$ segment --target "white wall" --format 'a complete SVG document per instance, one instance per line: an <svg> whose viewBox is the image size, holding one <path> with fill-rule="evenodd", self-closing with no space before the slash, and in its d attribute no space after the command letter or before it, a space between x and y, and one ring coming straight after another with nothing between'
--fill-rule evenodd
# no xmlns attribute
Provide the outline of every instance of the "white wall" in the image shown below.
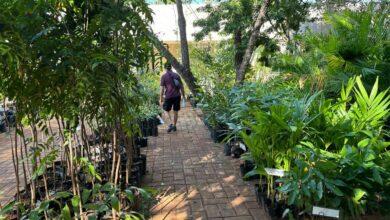
<svg viewBox="0 0 390 220"><path fill-rule="evenodd" d="M160 40L165 41L180 41L177 17L177 10L175 4L165 5L158 4L160 5L150 5L150 7L154 13L153 16L152 30L157 34ZM198 28L194 27L193 24L197 19L206 17L206 14L196 11L200 7L205 5L203 4L184 4L183 7L184 15L186 19L186 25L187 35L188 41L194 41L193 34L200 30ZM216 33L212 33L211 36L211 40L219 40L223 38Z"/></svg>

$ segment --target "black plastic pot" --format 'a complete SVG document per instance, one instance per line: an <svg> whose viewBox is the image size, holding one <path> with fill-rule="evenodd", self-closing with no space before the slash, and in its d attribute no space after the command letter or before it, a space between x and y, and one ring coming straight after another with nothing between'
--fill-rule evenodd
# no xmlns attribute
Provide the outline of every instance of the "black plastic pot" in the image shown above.
<svg viewBox="0 0 390 220"><path fill-rule="evenodd" d="M284 201L278 201L274 198L268 198L266 191L267 187L267 184L263 183L261 188L260 186L259 188L259 184L255 184L255 192L257 201L260 207L261 207L268 213L272 220L273 219L281 219L283 215L283 212L288 208L293 211L294 216L298 216L294 214L297 213L294 207L290 207L285 204Z"/></svg>
<svg viewBox="0 0 390 220"><path fill-rule="evenodd" d="M5 123L0 121L0 133L5 132L7 131L6 126L6 124Z"/></svg>
<svg viewBox="0 0 390 220"><path fill-rule="evenodd" d="M133 162L134 166L138 166L139 167L141 176L145 175L146 173L146 155L142 154L138 157L133 158Z"/></svg>
<svg viewBox="0 0 390 220"><path fill-rule="evenodd" d="M231 152L232 154L231 149L231 145L229 143L225 143L224 148L224 152L225 156L231 156Z"/></svg>
<svg viewBox="0 0 390 220"><path fill-rule="evenodd" d="M153 134L153 119L149 119L147 122L147 135L145 136L152 136Z"/></svg>
<svg viewBox="0 0 390 220"><path fill-rule="evenodd" d="M237 146L233 146L231 152L232 150L232 154L231 154L233 158L240 158L240 157L245 151L239 147Z"/></svg>
<svg viewBox="0 0 390 220"><path fill-rule="evenodd" d="M141 183L141 175L140 170L138 166L133 166L131 170L131 174L130 183L131 185L139 187Z"/></svg>
<svg viewBox="0 0 390 220"><path fill-rule="evenodd" d="M144 137L139 137L135 139L135 144L142 148L145 147L147 147L148 143L148 138Z"/></svg>
<svg viewBox="0 0 390 220"><path fill-rule="evenodd" d="M210 133L211 137L215 143L221 143L226 137L226 131L218 129L212 128L210 128Z"/></svg>
<svg viewBox="0 0 390 220"><path fill-rule="evenodd" d="M260 184L255 184L254 188L255 190L256 197L257 203L258 203L260 207L265 208L266 206L265 204L267 199L267 195L265 190L267 186L266 184L262 184L263 187L262 188L258 185Z"/></svg>
<svg viewBox="0 0 390 220"><path fill-rule="evenodd" d="M154 124L152 128L152 130L151 134L153 137L157 137L158 135L158 124Z"/></svg>
<svg viewBox="0 0 390 220"><path fill-rule="evenodd" d="M145 175L146 173L147 158L146 155L142 154L141 153L140 158L142 164L141 169L141 175Z"/></svg>
<svg viewBox="0 0 390 220"><path fill-rule="evenodd" d="M255 167L255 164L254 166L253 162L245 160L243 164L240 164L240 171L242 176L244 177L248 172L252 171ZM248 181L252 180L256 180L260 179L260 175L258 174L256 174L244 179L244 180Z"/></svg>

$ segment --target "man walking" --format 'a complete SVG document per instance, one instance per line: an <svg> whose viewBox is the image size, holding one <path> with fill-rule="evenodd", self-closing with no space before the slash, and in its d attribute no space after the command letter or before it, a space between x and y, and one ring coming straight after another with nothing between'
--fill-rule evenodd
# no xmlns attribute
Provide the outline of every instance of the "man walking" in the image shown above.
<svg viewBox="0 0 390 220"><path fill-rule="evenodd" d="M173 72L171 64L167 62L164 66L167 72L161 77L161 81L160 86L161 86L160 93L160 102L163 106L163 109L167 112L170 122L170 124L168 128L168 132L175 131L177 130L176 126L178 119L178 111L180 110L180 106L181 96L185 98L184 88L180 77L178 74ZM174 113L173 124L170 112L173 108ZM165 99L163 99L164 93L165 95Z"/></svg>

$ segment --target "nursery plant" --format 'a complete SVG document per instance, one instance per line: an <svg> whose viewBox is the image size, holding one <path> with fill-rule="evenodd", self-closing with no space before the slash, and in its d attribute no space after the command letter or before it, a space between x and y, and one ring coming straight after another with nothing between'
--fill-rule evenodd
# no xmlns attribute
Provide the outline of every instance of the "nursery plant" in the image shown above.
<svg viewBox="0 0 390 220"><path fill-rule="evenodd" d="M321 131L319 127L312 131L317 133L312 139L304 140L293 148L295 155L294 164L287 176L277 180L284 184L278 189L287 195L288 204L310 212L314 205L333 208L341 210L344 217L357 217L368 213L387 212L388 197L389 171L382 165L389 162L386 149L390 144L384 140L383 126L389 113L390 98L387 91L378 92L378 79L368 95L360 77L351 79L347 85L342 89L340 99L334 103L330 100L326 100L321 108L321 114L325 116L323 122L327 129Z"/></svg>
<svg viewBox="0 0 390 220"><path fill-rule="evenodd" d="M147 66L152 47L145 33L151 20L151 12L144 1L52 1L17 0L0 2L0 93L16 103L16 116L15 129L10 133L17 191L14 202L4 208L1 215L13 208L6 218L29 219L48 219L56 217L67 219L105 216L112 219L141 217L147 208L140 208L143 204L138 195L148 196L144 190L131 187L139 183L140 171L139 162L133 161L139 157L136 147L133 142L138 129L139 115L135 114L147 96L141 92L136 76L137 72Z"/></svg>
<svg viewBox="0 0 390 220"><path fill-rule="evenodd" d="M295 36L295 45L298 45L291 54L278 54L273 58L272 66L274 70L286 73L292 73L297 74L303 77L302 79L314 89L324 89L327 95L335 97L341 89L341 85L347 83L350 77L358 75L362 76L366 86L370 86L374 84L376 77L380 77L379 87L381 91L389 87L388 77L388 58L389 24L387 15L390 7L383 2L381 3L371 3L364 6L362 10L343 10L339 12L333 12L325 13L323 21L327 26L323 31L319 32L307 31Z"/></svg>

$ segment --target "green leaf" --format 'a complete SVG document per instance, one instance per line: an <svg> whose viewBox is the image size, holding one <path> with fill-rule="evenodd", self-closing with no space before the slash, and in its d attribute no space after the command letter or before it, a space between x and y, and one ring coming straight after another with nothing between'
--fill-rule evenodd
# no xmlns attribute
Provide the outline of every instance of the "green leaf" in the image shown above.
<svg viewBox="0 0 390 220"><path fill-rule="evenodd" d="M320 201L323 195L323 186L322 182L318 182L317 185L317 191L316 193L317 197L317 201Z"/></svg>
<svg viewBox="0 0 390 220"><path fill-rule="evenodd" d="M32 176L32 179L35 180L44 173L46 169L46 165L44 164L40 164L37 169L37 171L36 169Z"/></svg>
<svg viewBox="0 0 390 220"><path fill-rule="evenodd" d="M39 213L36 211L34 210L30 212L28 219L31 220L39 220L42 218L39 217ZM65 220L69 220L64 218L63 218Z"/></svg>
<svg viewBox="0 0 390 220"><path fill-rule="evenodd" d="M84 209L88 210L95 211L99 209L99 204L86 203L88 204L84 204L83 207Z"/></svg>
<svg viewBox="0 0 390 220"><path fill-rule="evenodd" d="M98 213L103 213L109 211L109 210L108 206L104 204L100 204L98 207Z"/></svg>
<svg viewBox="0 0 390 220"><path fill-rule="evenodd" d="M303 185L301 189L303 193L306 197L310 197L311 195L309 190L306 186L305 184L304 187Z"/></svg>
<svg viewBox="0 0 390 220"><path fill-rule="evenodd" d="M71 220L71 215L70 210L68 206L69 205L65 205L61 212L61 216L63 220Z"/></svg>
<svg viewBox="0 0 390 220"><path fill-rule="evenodd" d="M11 202L4 206L0 209L0 217L3 215L5 215L12 211L16 202L14 201L12 202Z"/></svg>
<svg viewBox="0 0 390 220"><path fill-rule="evenodd" d="M82 193L82 198L81 196L82 200L82 204L83 204L87 203L90 197L92 190L86 189L84 189Z"/></svg>
<svg viewBox="0 0 390 220"><path fill-rule="evenodd" d="M253 170L252 170L246 173L243 177L245 179L247 179L251 177L259 174L259 172L255 169Z"/></svg>
<svg viewBox="0 0 390 220"><path fill-rule="evenodd" d="M113 186L112 187L111 183L107 183L105 184L104 184L101 190L104 191L108 192L112 190Z"/></svg>
<svg viewBox="0 0 390 220"><path fill-rule="evenodd" d="M296 190L293 190L291 194L289 194L288 199L288 205L290 205L294 204L297 197L299 193L298 189L294 189Z"/></svg>
<svg viewBox="0 0 390 220"><path fill-rule="evenodd" d="M382 185L383 185L383 181L377 168L373 168L373 177L376 182Z"/></svg>
<svg viewBox="0 0 390 220"><path fill-rule="evenodd" d="M88 167L90 174L94 177L100 181L101 181L101 179L100 175L96 172L95 167L91 164L89 164Z"/></svg>
<svg viewBox="0 0 390 220"><path fill-rule="evenodd" d="M74 196L71 200L72 206L76 208L77 207L79 206L80 201L80 197L78 195Z"/></svg>
<svg viewBox="0 0 390 220"><path fill-rule="evenodd" d="M133 203L135 198L134 194L131 190L127 189L125 191L126 196L131 203Z"/></svg>
<svg viewBox="0 0 390 220"><path fill-rule="evenodd" d="M116 196L111 196L111 197L110 199L112 208L113 208L117 211L119 212L120 205L119 200Z"/></svg>
<svg viewBox="0 0 390 220"><path fill-rule="evenodd" d="M151 197L150 193L143 189L142 188L132 187L133 188L134 188L140 192L140 193L142 197L142 198L146 199L150 199Z"/></svg>
<svg viewBox="0 0 390 220"><path fill-rule="evenodd" d="M333 193L338 196L344 196L344 193L336 186L331 183L327 182L325 182L325 186Z"/></svg>
<svg viewBox="0 0 390 220"><path fill-rule="evenodd" d="M362 189L358 188L357 188L355 189L354 190L354 195L353 199L356 204L359 203L359 202L361 199L366 193L367 192Z"/></svg>
<svg viewBox="0 0 390 220"><path fill-rule="evenodd" d="M57 192L55 195L55 197L56 199L65 198L71 197L73 194L69 192L65 191L61 191L63 192Z"/></svg>

